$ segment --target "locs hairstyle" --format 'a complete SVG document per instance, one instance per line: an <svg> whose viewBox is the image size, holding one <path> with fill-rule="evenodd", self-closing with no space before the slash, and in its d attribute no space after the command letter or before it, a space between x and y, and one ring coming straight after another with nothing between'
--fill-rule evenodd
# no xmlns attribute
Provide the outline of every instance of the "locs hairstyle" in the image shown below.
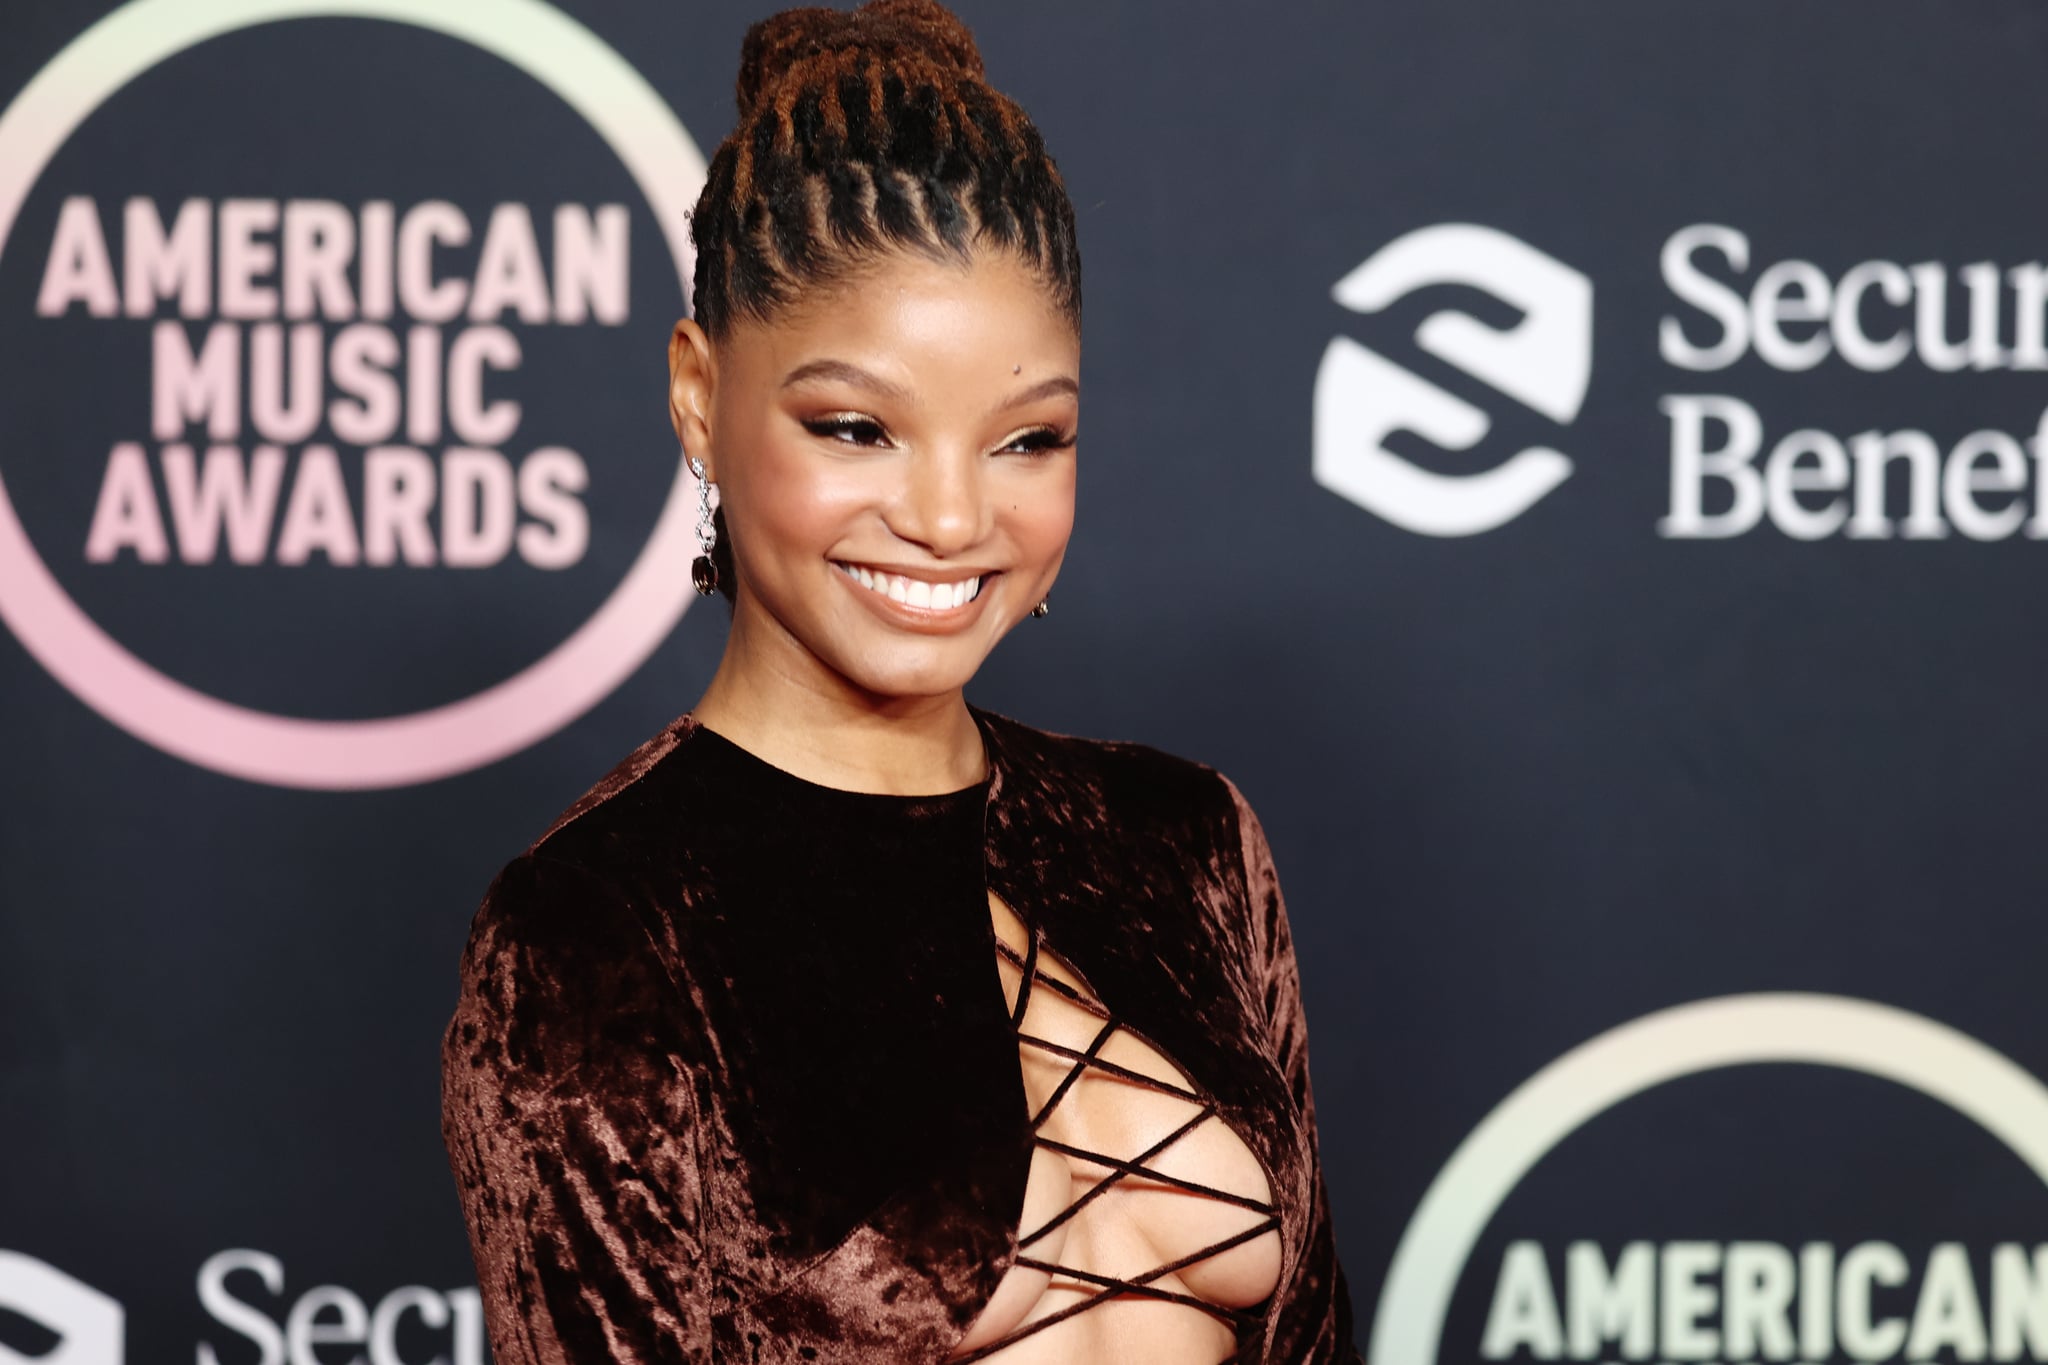
<svg viewBox="0 0 2048 1365"><path fill-rule="evenodd" d="M958 18L934 0L871 0L856 10L790 9L751 26L744 40L736 89L739 122L717 149L691 221L696 253L693 315L715 342L743 318L763 323L807 289L841 282L888 252L906 250L965 263L976 249L1007 249L1038 272L1056 305L1080 325L1080 270L1073 211L1058 171L1037 130L1015 102L989 86L974 39ZM736 573L721 511L715 552L721 590L731 598Z"/></svg>

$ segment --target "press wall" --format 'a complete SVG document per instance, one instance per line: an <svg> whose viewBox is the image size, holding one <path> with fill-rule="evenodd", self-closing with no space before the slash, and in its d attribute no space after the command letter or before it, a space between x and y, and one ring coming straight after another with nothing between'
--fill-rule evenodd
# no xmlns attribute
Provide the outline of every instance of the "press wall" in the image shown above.
<svg viewBox="0 0 2048 1365"><path fill-rule="evenodd" d="M1073 193L1086 271L1079 524L1047 618L1023 623L976 678L971 699L1044 728L1151 743L1222 768L1252 799L1274 844L1305 978L1323 1157L1360 1332L1374 1365L1463 1360L1859 1361L2048 1359L2048 1126L2042 677L2048 670L2048 185L2039 171L2048 16L2030 3L1030 3L960 0L996 82L1032 111ZM727 128L738 42L761 5L610 0L8 0L0 24L0 1361L476 1365L483 1351L467 1251L438 1132L437 1046L469 917L492 874L619 757L693 703L719 659L728 614L689 590L695 503L664 409L667 330L687 308L686 211Z"/></svg>

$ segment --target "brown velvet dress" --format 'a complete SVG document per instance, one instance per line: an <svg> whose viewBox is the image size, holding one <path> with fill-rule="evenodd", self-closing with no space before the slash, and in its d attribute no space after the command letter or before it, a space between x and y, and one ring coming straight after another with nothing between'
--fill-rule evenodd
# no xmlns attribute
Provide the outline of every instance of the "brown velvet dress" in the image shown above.
<svg viewBox="0 0 2048 1365"><path fill-rule="evenodd" d="M1238 1317L1236 1361L1356 1361L1317 1150L1298 977L1282 899L1262 829L1236 788L1212 769L1139 745L1056 736L975 708L991 767L984 783L957 793L911 798L832 790L781 771L683 716L629 757L496 877L470 931L457 1010L444 1039L444 1131L471 1235L491 1345L499 1365L730 1361L944 1362L1020 1254L1018 1223L1034 1140L986 897L993 891L1131 1027L1168 1055L1265 1168L1282 1243L1278 1291Z"/></svg>

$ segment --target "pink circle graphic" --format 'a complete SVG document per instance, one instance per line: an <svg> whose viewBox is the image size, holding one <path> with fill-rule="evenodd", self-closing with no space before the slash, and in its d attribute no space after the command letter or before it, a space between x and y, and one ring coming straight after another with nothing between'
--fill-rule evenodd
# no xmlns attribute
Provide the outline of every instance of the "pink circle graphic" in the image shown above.
<svg viewBox="0 0 2048 1365"><path fill-rule="evenodd" d="M114 640L74 602L34 550L0 477L0 618L58 681L109 721L165 752L223 774L282 787L337 790L398 787L463 773L520 751L581 716L634 672L672 630L694 595L687 566L695 554L696 482L679 456L675 479L645 547L606 601L584 624L527 669L467 698L412 714L357 720L315 720L272 714L219 700L163 674ZM694 269L687 216L705 181L705 159L670 108L631 66L590 31L540 0L133 0L84 32L38 73L0 117L0 254L30 192L53 156L86 118L127 83L180 51L233 31L293 19L355 17L412 25L461 40L506 61L557 95L607 142L639 186L667 241L686 299Z"/></svg>

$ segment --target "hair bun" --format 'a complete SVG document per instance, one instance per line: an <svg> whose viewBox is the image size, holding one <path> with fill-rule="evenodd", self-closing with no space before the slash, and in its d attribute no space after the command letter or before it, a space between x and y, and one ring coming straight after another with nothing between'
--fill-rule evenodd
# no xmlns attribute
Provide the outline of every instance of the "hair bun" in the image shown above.
<svg viewBox="0 0 2048 1365"><path fill-rule="evenodd" d="M760 104L798 63L822 54L855 51L870 53L885 66L918 57L944 70L978 80L986 78L983 64L970 30L937 0L869 0L854 11L812 7L787 9L751 26L744 39L736 91L738 108L743 119Z"/></svg>

